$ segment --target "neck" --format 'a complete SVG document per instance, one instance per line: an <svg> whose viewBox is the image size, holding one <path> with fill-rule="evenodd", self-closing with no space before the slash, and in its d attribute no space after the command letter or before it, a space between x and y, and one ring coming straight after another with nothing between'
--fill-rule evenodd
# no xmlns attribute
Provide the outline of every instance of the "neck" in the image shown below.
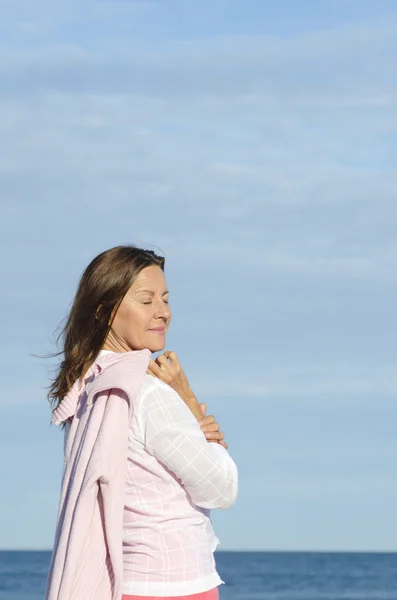
<svg viewBox="0 0 397 600"><path fill-rule="evenodd" d="M130 352L132 349L124 342L114 339L113 336L109 335L104 344L102 348L102 350L106 350L114 352Z"/></svg>

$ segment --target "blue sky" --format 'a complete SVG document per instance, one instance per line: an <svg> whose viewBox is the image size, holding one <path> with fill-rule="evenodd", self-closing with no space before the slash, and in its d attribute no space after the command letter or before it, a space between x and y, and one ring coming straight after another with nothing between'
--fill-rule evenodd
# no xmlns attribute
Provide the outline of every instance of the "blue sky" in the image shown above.
<svg viewBox="0 0 397 600"><path fill-rule="evenodd" d="M62 468L62 435L49 425L49 409L45 399L48 363L31 355L53 351L54 330L68 310L81 271L96 253L119 243L136 243L164 251L174 316L168 347L178 352L195 391L221 423L240 470L240 498L232 510L213 514L222 549L397 550L395 525L397 441L395 433L397 378L395 346L396 320L397 56L397 13L395 1L314 1L194 0L62 2L16 0L4 2L0 32L0 129L3 152L0 165L3 341L1 353L0 446L0 548L51 548Z"/></svg>

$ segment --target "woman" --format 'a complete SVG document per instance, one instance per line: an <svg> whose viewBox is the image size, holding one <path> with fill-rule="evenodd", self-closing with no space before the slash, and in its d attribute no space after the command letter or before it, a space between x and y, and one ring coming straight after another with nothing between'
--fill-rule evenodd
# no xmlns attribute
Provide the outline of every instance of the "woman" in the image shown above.
<svg viewBox="0 0 397 600"><path fill-rule="evenodd" d="M164 273L164 259L151 252L131 246L119 246L96 256L83 274L64 331L64 359L50 391L50 398L54 401L53 422L65 426L65 457L61 497L54 548L47 586L47 600L133 600L155 598L188 598L192 600L216 600L221 580L216 570L213 554L218 543L211 524L210 509L231 507L237 497L237 471L214 417L204 418L204 406L199 404L174 352L166 352L153 361L150 354L164 349L171 316Z"/></svg>

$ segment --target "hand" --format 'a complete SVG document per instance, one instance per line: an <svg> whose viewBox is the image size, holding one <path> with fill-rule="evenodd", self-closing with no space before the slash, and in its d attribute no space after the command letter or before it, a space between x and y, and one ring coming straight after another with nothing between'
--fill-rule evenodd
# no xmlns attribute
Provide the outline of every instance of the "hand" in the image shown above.
<svg viewBox="0 0 397 600"><path fill-rule="evenodd" d="M149 374L158 378L166 383L175 390L182 399L187 403L193 400L196 401L195 395L190 387L188 380L182 368L178 358L175 352L165 351L163 354L158 356L155 361L151 359L149 364L148 371Z"/></svg>
<svg viewBox="0 0 397 600"><path fill-rule="evenodd" d="M220 426L215 420L214 416L206 416L206 405L203 403L199 405L203 415L203 419L199 423L202 431L204 432L208 442L215 442L221 444L226 450L228 447L227 443L224 440L224 434L220 430Z"/></svg>

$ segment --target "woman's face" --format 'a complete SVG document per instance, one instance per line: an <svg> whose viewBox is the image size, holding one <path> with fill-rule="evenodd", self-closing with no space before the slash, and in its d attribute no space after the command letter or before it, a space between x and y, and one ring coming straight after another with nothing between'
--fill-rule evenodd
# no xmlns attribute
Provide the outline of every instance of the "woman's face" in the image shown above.
<svg viewBox="0 0 397 600"><path fill-rule="evenodd" d="M172 317L168 302L168 293L164 274L161 268L153 265L145 268L141 271L133 284L123 299L114 317L104 348L118 352L134 350L148 349L152 352L160 351L165 347L167 330Z"/></svg>

